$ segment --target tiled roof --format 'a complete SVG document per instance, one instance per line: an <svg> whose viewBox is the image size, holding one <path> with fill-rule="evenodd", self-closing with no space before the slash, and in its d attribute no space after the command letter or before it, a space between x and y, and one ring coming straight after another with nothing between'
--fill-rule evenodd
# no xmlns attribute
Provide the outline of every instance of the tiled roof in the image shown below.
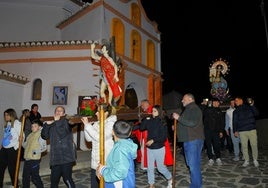
<svg viewBox="0 0 268 188"><path fill-rule="evenodd" d="M30 80L26 77L19 75L8 72L1 69L0 70L0 79L1 79L17 83L24 84L28 83Z"/></svg>
<svg viewBox="0 0 268 188"><path fill-rule="evenodd" d="M0 43L0 48L20 47L25 47L42 46L50 46L67 45L73 45L90 44L94 41L90 40L72 40L70 41L42 41L24 42L6 42Z"/></svg>

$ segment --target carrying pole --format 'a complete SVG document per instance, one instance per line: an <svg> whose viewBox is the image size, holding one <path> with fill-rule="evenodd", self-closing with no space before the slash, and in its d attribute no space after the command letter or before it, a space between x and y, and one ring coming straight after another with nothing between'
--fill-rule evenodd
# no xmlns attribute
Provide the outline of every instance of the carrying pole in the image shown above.
<svg viewBox="0 0 268 188"><path fill-rule="evenodd" d="M21 122L21 127L19 139L19 144L17 156L16 165L15 177L13 178L15 178L14 181L14 188L17 188L18 184L18 179L20 167L21 151L22 144L23 140L23 133L25 121L25 117L23 114Z"/></svg>
<svg viewBox="0 0 268 188"><path fill-rule="evenodd" d="M99 111L100 117L100 139L99 137L100 141L100 164L105 165L105 150L104 146L105 148L104 141L105 137L104 136L104 113L103 104L101 104L100 107ZM102 176L100 179L100 183L99 188L104 188L104 180Z"/></svg>
<svg viewBox="0 0 268 188"><path fill-rule="evenodd" d="M172 188L175 188L176 170L176 146L177 140L176 142L177 138L176 140L177 136L177 121L174 117L174 127L173 125L174 129L173 142L173 174L172 176L173 180L172 184Z"/></svg>

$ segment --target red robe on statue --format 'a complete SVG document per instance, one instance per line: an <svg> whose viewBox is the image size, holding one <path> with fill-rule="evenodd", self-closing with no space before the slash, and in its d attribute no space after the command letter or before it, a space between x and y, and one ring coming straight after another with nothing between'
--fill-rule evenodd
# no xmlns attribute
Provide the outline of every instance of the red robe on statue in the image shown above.
<svg viewBox="0 0 268 188"><path fill-rule="evenodd" d="M115 100L121 96L121 91L122 91L120 87L118 82L114 80L115 73L115 69L114 67L106 57L102 56L100 60L100 64L102 72L103 72L103 76L105 80L105 81L111 88L113 95L113 96L115 99Z"/></svg>

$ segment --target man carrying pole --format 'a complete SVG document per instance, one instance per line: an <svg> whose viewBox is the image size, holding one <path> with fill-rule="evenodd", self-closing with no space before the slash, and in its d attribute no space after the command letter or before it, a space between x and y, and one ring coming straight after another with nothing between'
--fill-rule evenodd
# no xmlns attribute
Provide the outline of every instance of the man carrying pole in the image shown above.
<svg viewBox="0 0 268 188"><path fill-rule="evenodd" d="M178 121L177 128L178 133L177 134L178 141L183 143L185 158L186 163L190 171L190 188L202 188L201 160L201 154L204 142L204 133L203 118L202 112L198 105L195 102L195 97L190 93L188 93L183 96L182 103L185 108L181 115L175 112L173 114L173 118Z"/></svg>

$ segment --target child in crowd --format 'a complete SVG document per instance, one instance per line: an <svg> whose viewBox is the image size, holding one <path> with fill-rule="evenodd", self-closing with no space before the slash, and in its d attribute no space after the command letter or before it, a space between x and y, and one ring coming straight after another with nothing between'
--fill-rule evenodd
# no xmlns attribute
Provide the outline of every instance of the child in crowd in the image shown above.
<svg viewBox="0 0 268 188"><path fill-rule="evenodd" d="M103 177L105 182L105 188L135 188L135 173L134 160L137 156L137 145L129 138L132 130L132 126L127 122L123 120L118 120L114 123L112 134L114 138L115 143L112 149L107 158L106 165L100 164L99 165L96 170L96 174L99 178Z"/></svg>
<svg viewBox="0 0 268 188"><path fill-rule="evenodd" d="M17 158L19 145L19 141L23 139L21 133L21 123L18 119L17 114L15 110L11 108L10 108L4 111L4 133L2 141L0 148L0 187L3 187L4 176L6 168L8 167L8 170L12 185L13 187L15 183L16 164Z"/></svg>
<svg viewBox="0 0 268 188"><path fill-rule="evenodd" d="M39 174L40 164L41 155L46 149L46 140L42 139L41 136L42 122L39 120L35 120L32 122L31 129L32 131L28 136L26 140L22 145L25 150L24 152L24 156L25 162L24 162L22 179L23 187L25 188L30 187L30 181L32 180L33 184L37 187L39 188L43 188L44 187L43 183Z"/></svg>
<svg viewBox="0 0 268 188"><path fill-rule="evenodd" d="M94 114L97 116L98 121L93 122L89 122L87 117L82 117L81 121L84 123L84 129L85 137L86 141L92 142L91 161L91 187L94 188L99 187L99 180L97 176L96 175L96 169L100 160L100 152L99 150L100 146L99 142L100 136L100 120L99 122L100 115L98 111ZM117 120L117 116L111 114L112 112L112 107L109 105L103 107L105 120L104 125L105 125L104 130L105 128L105 160L113 147L114 143L112 133L113 126L116 120Z"/></svg>

